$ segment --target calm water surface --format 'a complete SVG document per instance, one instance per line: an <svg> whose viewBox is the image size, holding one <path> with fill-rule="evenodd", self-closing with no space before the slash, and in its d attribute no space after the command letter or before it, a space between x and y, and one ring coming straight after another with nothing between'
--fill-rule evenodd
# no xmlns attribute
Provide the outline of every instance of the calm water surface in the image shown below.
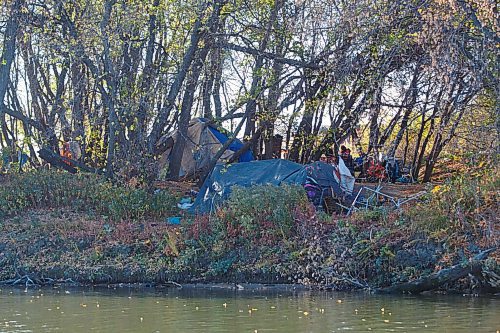
<svg viewBox="0 0 500 333"><path fill-rule="evenodd" d="M346 293L271 291L226 291L191 289L146 290L126 289L111 290L105 289L53 289L31 290L3 288L0 292L0 332L66 332L70 333L87 332L306 332L368 332L498 332L500 328L500 297L430 296L406 297L376 296L359 293Z"/></svg>

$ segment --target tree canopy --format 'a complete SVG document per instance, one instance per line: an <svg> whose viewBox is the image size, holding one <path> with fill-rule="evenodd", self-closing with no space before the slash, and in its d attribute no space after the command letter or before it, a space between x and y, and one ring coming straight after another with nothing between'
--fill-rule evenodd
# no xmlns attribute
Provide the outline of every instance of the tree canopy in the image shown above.
<svg viewBox="0 0 500 333"><path fill-rule="evenodd" d="M498 110L499 82L498 46L500 42L496 2L492 0L358 0L218 0L206 1L184 0L5 0L0 6L0 149L27 152L33 165L40 165L36 150L44 146L58 152L61 142L76 141L82 148L82 162L105 169L108 175L153 174L158 142L162 135L177 127L181 135L172 148L169 176L178 177L189 121L195 117L204 117L231 127L231 137L243 137L247 143L243 149L251 149L258 158L272 158L271 149L276 133L284 137L283 147L289 159L301 162L316 160L326 151L349 139L360 153L383 153L389 156L401 155L411 165L415 177L430 180L436 162L445 148L460 139L482 137L481 145L497 153L500 128Z"/></svg>

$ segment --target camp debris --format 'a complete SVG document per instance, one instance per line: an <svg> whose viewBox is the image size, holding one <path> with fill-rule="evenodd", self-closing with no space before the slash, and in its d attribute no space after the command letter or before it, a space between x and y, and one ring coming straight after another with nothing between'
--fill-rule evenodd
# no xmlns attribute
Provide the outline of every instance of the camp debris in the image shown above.
<svg viewBox="0 0 500 333"><path fill-rule="evenodd" d="M357 189L354 198L350 206L345 206L340 203L338 205L345 209L347 216L356 211L372 209L383 206L392 210L398 210L405 204L416 200L428 192L426 191L420 191L409 196L402 197L398 197L394 195L391 195L384 191L383 183L380 183L374 188L366 186L362 186Z"/></svg>
<svg viewBox="0 0 500 333"><path fill-rule="evenodd" d="M167 224L176 225L180 225L181 223L181 218L180 216L176 216L174 217L168 217L166 220Z"/></svg>
<svg viewBox="0 0 500 333"><path fill-rule="evenodd" d="M62 146L60 150L60 155L69 159L77 160L80 159L80 158L82 154L80 146L77 142L73 141L68 141L70 142L65 142Z"/></svg>
<svg viewBox="0 0 500 333"><path fill-rule="evenodd" d="M196 213L205 213L212 212L228 198L233 186L248 187L256 185L268 185L295 184L303 186L309 198L315 205L322 206L326 197L336 198L344 202L352 202L351 194L354 186L354 179L346 168L348 174L341 176L346 171L336 169L333 165L322 162L315 162L311 164L304 165L281 159L273 159L226 165L218 164L206 179L197 196L191 212ZM336 178L340 174L341 182ZM341 178L346 178L344 182Z"/></svg>
<svg viewBox="0 0 500 333"><path fill-rule="evenodd" d="M181 163L180 177L191 177L196 175L209 166L210 161L229 138L224 132L222 128L218 127L207 119L201 118L194 118L189 124L187 136L186 145ZM178 129L161 137L157 145L157 150L161 155L159 161L160 170L164 170L168 167L170 154L177 138L179 134ZM236 151L243 147L243 143L236 139L231 144L218 161L228 161ZM255 160L251 151L247 151L239 157L238 162L247 162Z"/></svg>
<svg viewBox="0 0 500 333"><path fill-rule="evenodd" d="M194 203L192 201L191 197L185 197L180 200L180 201L177 205L178 208L184 210L186 210L192 207Z"/></svg>

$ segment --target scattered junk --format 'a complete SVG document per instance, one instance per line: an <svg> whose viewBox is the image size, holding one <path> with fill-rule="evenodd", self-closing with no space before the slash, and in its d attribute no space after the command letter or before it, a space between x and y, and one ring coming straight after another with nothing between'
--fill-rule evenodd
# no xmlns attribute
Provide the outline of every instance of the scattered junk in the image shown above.
<svg viewBox="0 0 500 333"><path fill-rule="evenodd" d="M192 197L185 197L180 200L180 201L177 205L178 208L184 210L190 209L193 205L194 204L191 198Z"/></svg>
<svg viewBox="0 0 500 333"><path fill-rule="evenodd" d="M353 170L359 172L359 176L356 178L360 181L373 182L380 182L403 183L407 184L410 183L414 183L413 174L411 167L403 165L403 160L388 156L379 161L372 156L363 155L354 159L353 164Z"/></svg>
<svg viewBox="0 0 500 333"><path fill-rule="evenodd" d="M186 182L178 182L158 181L154 186L158 188L168 188L181 187L177 192L182 193L182 197L176 206L180 209L193 213L212 213L230 196L232 186L249 187L256 185L268 185L295 184L303 187L309 200L319 209L331 213L342 213L349 215L356 211L383 207L392 210L400 209L402 205L417 199L427 192L422 190L402 196L400 191L387 191L387 186L393 186L386 181L406 183L405 172L395 158L387 159L384 164L378 163L371 158L360 158L352 161L350 170L341 155L332 163L319 161L304 165L282 159L255 160L252 152L248 151L240 156L237 163L225 164L244 144L240 141L235 139L222 156L216 166L207 177L199 191L193 191L194 184ZM206 119L196 118L191 121L188 130L187 146L181 164L181 176L186 180L202 172L208 166L210 161L229 138L223 131ZM80 146L75 142L65 142L59 153L44 147L40 149L39 156L53 166L75 173L80 169L87 172L102 173L102 171L87 166L78 160L81 156ZM168 168L170 154L179 131L174 131L160 138L158 149L161 153L160 169ZM377 184L356 185L353 171L360 171L364 181L375 180ZM172 217L166 221L170 224L180 224L180 217Z"/></svg>
<svg viewBox="0 0 500 333"><path fill-rule="evenodd" d="M391 195L388 191L384 190L383 183L378 183L374 188L367 186L362 186L357 190L351 205L347 206L340 204L342 203L337 204L342 207L347 216L356 211L374 209L384 207L390 210L397 210L407 203L415 200L428 192L423 190L411 194L408 196L399 197L395 194Z"/></svg>
<svg viewBox="0 0 500 333"><path fill-rule="evenodd" d="M210 161L216 154L223 145L229 139L222 128L218 127L207 119L201 118L192 119L188 128L188 135L186 145L181 164L180 177L187 178L194 177L208 167ZM157 149L161 155L159 162L160 170L164 171L168 169L169 157L179 132L176 130L161 137L157 145ZM220 158L220 162L229 160L237 150L243 147L243 143L236 138ZM249 150L239 157L238 162L248 162L254 160L253 153Z"/></svg>
<svg viewBox="0 0 500 333"><path fill-rule="evenodd" d="M77 142L73 141L68 141L70 142L65 142L60 150L60 155L67 158L68 159L79 160L82 154L80 146ZM67 161L68 164L71 165L71 162Z"/></svg>
<svg viewBox="0 0 500 333"><path fill-rule="evenodd" d="M336 180L340 185L343 191L350 195L351 195L354 189L355 177L354 177L342 158L338 158L338 165L327 164L332 166L334 170L333 174Z"/></svg>
<svg viewBox="0 0 500 333"><path fill-rule="evenodd" d="M175 217L168 217L167 219L167 223L173 225L180 225L181 223L181 217L177 216Z"/></svg>

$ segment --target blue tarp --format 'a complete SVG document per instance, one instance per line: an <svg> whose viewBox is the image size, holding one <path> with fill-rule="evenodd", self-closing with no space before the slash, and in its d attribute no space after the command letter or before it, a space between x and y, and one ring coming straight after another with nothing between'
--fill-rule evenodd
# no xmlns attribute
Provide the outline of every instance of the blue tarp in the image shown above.
<svg viewBox="0 0 500 333"><path fill-rule="evenodd" d="M219 131L213 127L209 126L209 129L220 142L222 144L229 140L227 136ZM246 162L253 161L254 159L252 152L248 149L246 152L239 157L238 161L241 162ZM228 148L230 150L235 152L239 150L239 149L243 147L243 143L239 140L235 139Z"/></svg>
<svg viewBox="0 0 500 333"><path fill-rule="evenodd" d="M282 184L312 185L320 189L326 188L337 195L342 196L343 193L333 175L333 166L322 162L317 162L307 165L303 165L286 160L278 159L271 160L255 161L225 165L221 164L216 166L205 181L198 194L193 207L192 211L198 213L206 213L214 210L221 205L224 200L228 198L233 186L249 187L255 185L262 185L269 184L278 186Z"/></svg>

